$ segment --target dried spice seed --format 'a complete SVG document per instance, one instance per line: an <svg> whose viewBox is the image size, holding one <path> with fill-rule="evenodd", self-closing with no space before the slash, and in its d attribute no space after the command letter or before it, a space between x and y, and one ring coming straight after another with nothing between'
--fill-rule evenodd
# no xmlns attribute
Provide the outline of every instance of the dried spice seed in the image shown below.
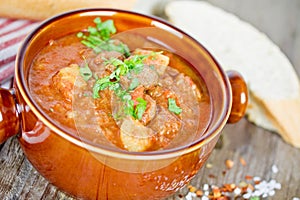
<svg viewBox="0 0 300 200"><path fill-rule="evenodd" d="M196 193L197 196L200 197L204 195L202 194L204 194L202 190L197 190Z"/></svg>
<svg viewBox="0 0 300 200"><path fill-rule="evenodd" d="M234 162L232 160L228 159L225 161L226 168L227 167L229 169L230 169L234 166Z"/></svg>
<svg viewBox="0 0 300 200"><path fill-rule="evenodd" d="M208 177L211 178L216 178L216 176L212 174L209 174Z"/></svg>
<svg viewBox="0 0 300 200"><path fill-rule="evenodd" d="M184 196L186 200L229 200L233 199L244 200L257 200L275 196L276 190L281 190L281 184L276 181L277 180L272 179L269 181L264 180L257 176L245 175L245 180L240 182L239 184L229 183L224 184L220 187L216 185L203 184L202 188L197 188L191 185L188 185L189 193L185 196ZM215 175L208 174L209 177L215 177ZM229 161L229 167L234 164ZM225 169L221 174L225 175L226 171ZM300 200L296 198L292 200ZM273 173L273 168L272 171Z"/></svg>
<svg viewBox="0 0 300 200"><path fill-rule="evenodd" d="M213 198L220 198L222 196L221 192L219 188L215 188L212 190L213 196Z"/></svg>
<svg viewBox="0 0 300 200"><path fill-rule="evenodd" d="M196 192L197 190L197 188L192 186L192 187L189 188L189 191L192 192Z"/></svg>
<svg viewBox="0 0 300 200"><path fill-rule="evenodd" d="M240 157L240 163L244 166L248 165L247 164L243 157Z"/></svg>
<svg viewBox="0 0 300 200"><path fill-rule="evenodd" d="M223 170L222 173L223 176L225 176L227 172L228 171Z"/></svg>

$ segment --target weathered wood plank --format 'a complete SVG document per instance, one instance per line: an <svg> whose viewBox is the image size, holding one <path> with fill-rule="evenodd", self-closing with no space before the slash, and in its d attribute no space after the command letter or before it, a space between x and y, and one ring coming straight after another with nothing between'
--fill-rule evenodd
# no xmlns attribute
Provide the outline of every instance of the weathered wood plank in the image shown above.
<svg viewBox="0 0 300 200"><path fill-rule="evenodd" d="M291 200L294 197L300 197L300 149L297 149L283 142L281 138L276 134L259 128L245 120L243 120L237 124L229 125L224 129L222 147L214 150L207 163L212 164L212 168L203 167L191 182L193 186L200 188L206 183L208 184L221 185L225 183L238 183L245 180L245 175L258 176L265 180L274 179L282 185L281 190L276 191L276 195L270 199L287 199ZM47 200L60 199L73 200L73 198L69 197L52 185L35 170L24 156L16 138L11 138L4 144L0 146L0 199L7 200ZM246 6L246 1L240 2L232 0L220 1L208 0L224 8L229 11L235 13L255 25L261 30L269 35L287 54L294 64L299 75L300 69L299 63L300 59L299 52L300 24L293 20L289 29L282 28L277 32L272 30L280 23L284 25L290 19L286 16L282 18L279 17L289 12L292 20L300 16L299 1L295 0L284 1L276 0L276 2L280 4L282 9L277 10L276 19L279 23L269 23L274 22L271 13L264 19L264 15L267 11L267 7L270 13L274 8L268 5L275 5L275 1L269 0L265 7L259 7L260 11L255 10L256 16L252 16L253 8L256 4L251 1L251 5ZM187 194L188 190L186 187L179 191L176 195L168 198L168 200L177 199L181 199L177 194ZM235 164L229 171L224 164L226 159L231 159ZM244 167L239 161L240 157L243 157L248 164ZM279 173L273 173L271 169L274 164L278 167ZM288 3L293 9L287 8ZM227 172L223 176L223 171ZM291 35L292 29L294 35Z"/></svg>
<svg viewBox="0 0 300 200"><path fill-rule="evenodd" d="M283 142L277 134L269 132L255 126L244 119L236 125L227 125L223 132L222 147L215 149L207 162L211 164L211 168L204 167L190 183L197 188L201 188L205 184L220 186L225 183L233 183L238 184L242 181L245 181L245 175L258 176L267 181L274 179L281 184L282 188L276 192L275 196L268 199L291 199L296 196L300 197L300 189L299 185L300 181L300 150L293 147ZM12 138L5 143L0 153L0 199L11 200L11 199L26 200L31 200L41 199L45 200L60 199L73 200L73 199L50 184L35 170L24 156L16 138ZM175 199L179 199L178 194L186 195L189 190L185 187L172 197L167 198L168 200ZM234 166L230 169L226 169L225 160L230 159L234 162ZM276 165L279 169L279 173L272 172L272 165ZM242 156L247 163L244 167L239 160Z"/></svg>
<svg viewBox="0 0 300 200"><path fill-rule="evenodd" d="M283 142L277 134L266 131L255 126L244 120L242 121L234 125L227 125L223 132L223 147L219 149L215 149L207 162L208 163L212 164L212 168L205 167L201 169L195 178L191 181L191 185L201 189L205 183L206 184L220 186L227 183L234 183L237 185L243 181L247 181L244 176L259 176L263 180L269 181L273 179L280 183L282 187L280 190L277 190L275 196L268 199L291 199L300 194L300 172L300 160L299 156L300 150L293 147ZM228 170L225 164L225 159L230 159L234 162L234 166ZM273 165L278 166L279 173L275 173L271 170ZM247 163L244 167L240 162L241 156ZM178 193L187 194L187 189L185 188ZM174 199L172 196L169 200ZM224 171L227 173L224 175Z"/></svg>

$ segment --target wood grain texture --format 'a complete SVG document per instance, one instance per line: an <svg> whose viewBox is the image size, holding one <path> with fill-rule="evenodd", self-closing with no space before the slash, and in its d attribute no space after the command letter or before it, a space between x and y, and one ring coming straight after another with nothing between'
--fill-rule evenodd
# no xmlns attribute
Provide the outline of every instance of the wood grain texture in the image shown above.
<svg viewBox="0 0 300 200"><path fill-rule="evenodd" d="M191 182L192 185L200 189L204 183L220 186L225 183L239 183L245 180L245 175L258 176L267 181L274 179L282 185L281 189L276 191L275 196L268 199L290 199L300 196L300 156L300 149L297 149L285 143L277 134L269 132L257 127L244 119L236 124L227 125L223 131L219 145L220 147L215 149L207 162L212 164L212 168L203 167ZM52 185L37 172L23 154L16 138L10 138L2 147L0 153L0 199L9 200L15 199L22 200L36 200L40 199L47 200L58 199L73 200L75 199L62 192ZM188 191L187 186L166 200L179 199L179 194L185 195ZM225 160L230 159L234 161L234 166L230 170L226 169ZM275 174L271 169L274 164L278 167L279 172ZM247 163L245 167L239 161L239 160L242 156ZM223 176L223 170L227 172Z"/></svg>
<svg viewBox="0 0 300 200"><path fill-rule="evenodd" d="M265 180L269 180L273 178L282 185L281 190L276 191L276 196L267 199L274 200L292 200L293 197L300 197L300 149L297 149L287 144L276 134L257 127L243 118L238 124L228 125L224 128L222 140L220 140L221 148L216 148L207 162L212 164L212 168L202 168L190 184L200 188L205 183L219 185L226 183L238 183L244 180L246 175L259 176ZM298 0L276 1L268 0L264 1L264 5L260 4L261 0L245 1L228 0L220 1L209 0L213 3L237 14L241 16L244 20L249 21L261 30L266 33L282 48L292 61L298 73L300 72L300 58L299 54L300 46L300 23L294 19L299 19L300 15L300 4ZM50 200L57 199L74 200L73 198L60 191L41 176L24 156L16 138L11 138L7 142L0 146L0 199L7 200ZM222 172L227 169L224 163L226 159L232 159L235 164L224 176ZM177 194L186 194L188 190L186 186L171 197L166 200L180 199ZM243 157L248 164L243 167L239 162L239 157ZM278 174L273 173L271 169L273 164L277 166L279 170ZM276 20L273 20L272 14L263 15L267 12L273 12ZM146 1L149 3L162 2L163 0ZM141 6L145 8L145 0L141 0L137 2L144 2ZM285 28L288 21L288 28ZM212 174L216 178L211 178ZM149 11L153 8L148 7ZM288 16L280 17L284 15L290 15Z"/></svg>

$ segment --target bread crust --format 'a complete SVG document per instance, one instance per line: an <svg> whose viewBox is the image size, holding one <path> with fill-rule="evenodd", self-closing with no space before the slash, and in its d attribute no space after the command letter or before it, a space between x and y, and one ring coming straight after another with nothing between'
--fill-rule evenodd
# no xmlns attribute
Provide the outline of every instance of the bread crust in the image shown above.
<svg viewBox="0 0 300 200"><path fill-rule="evenodd" d="M289 60L273 42L264 34L248 23L241 20L236 16L210 4L204 1L198 1L187 0L183 1L173 1L166 5L166 14L171 22L187 31L197 39L211 52L222 67L226 70L235 70L241 73L244 77L247 83L250 94L249 103L246 114L249 121L268 130L276 132L288 143L296 147L300 148L300 81L295 70ZM197 19L196 24L193 18Z"/></svg>
<svg viewBox="0 0 300 200"><path fill-rule="evenodd" d="M43 20L50 17L63 12L76 9L85 8L115 8L128 10L132 9L136 1L137 0L2 0L0 3L0 16L8 18L17 18L35 20Z"/></svg>
<svg viewBox="0 0 300 200"><path fill-rule="evenodd" d="M300 128L299 124L300 114L300 97L294 99L270 100L262 100L263 104L263 105L268 111L268 115L276 128L279 130L279 133L286 142L289 143L298 148L300 148Z"/></svg>

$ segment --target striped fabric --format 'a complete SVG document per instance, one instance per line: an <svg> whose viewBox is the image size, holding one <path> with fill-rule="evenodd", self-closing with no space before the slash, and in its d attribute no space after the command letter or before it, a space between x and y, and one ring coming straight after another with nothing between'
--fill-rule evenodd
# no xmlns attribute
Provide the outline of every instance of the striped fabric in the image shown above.
<svg viewBox="0 0 300 200"><path fill-rule="evenodd" d="M26 35L35 27L37 26L38 22L36 22L25 20L16 20L12 19L0 18L0 82L1 84L8 80L13 76L14 72L14 70L15 60L18 49Z"/></svg>

